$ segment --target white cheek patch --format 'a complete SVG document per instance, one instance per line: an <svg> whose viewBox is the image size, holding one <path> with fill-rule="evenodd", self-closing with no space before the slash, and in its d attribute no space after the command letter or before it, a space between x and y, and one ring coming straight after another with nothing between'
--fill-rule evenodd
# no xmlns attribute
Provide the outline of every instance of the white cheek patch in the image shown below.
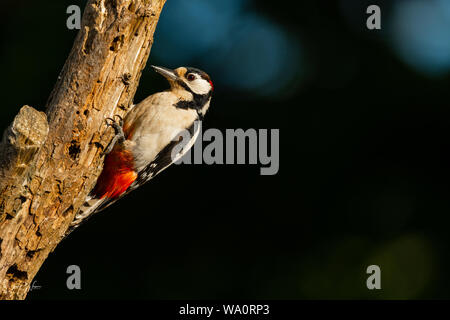
<svg viewBox="0 0 450 320"><path fill-rule="evenodd" d="M209 93L210 89L211 91L211 86L209 82L206 80L202 78L198 78L198 79L188 83L188 85L192 90L194 93L202 95Z"/></svg>

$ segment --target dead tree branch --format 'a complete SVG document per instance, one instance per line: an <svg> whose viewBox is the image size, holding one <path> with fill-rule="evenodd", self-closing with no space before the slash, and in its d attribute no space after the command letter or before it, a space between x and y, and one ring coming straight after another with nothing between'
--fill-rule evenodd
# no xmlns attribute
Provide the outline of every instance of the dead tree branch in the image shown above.
<svg viewBox="0 0 450 320"><path fill-rule="evenodd" d="M78 209L93 186L102 168L101 151L113 138L113 130L107 128L105 118L118 114L123 116L131 104L143 69L147 61L153 41L153 35L165 0L89 0L83 16L81 29L78 34L73 47L47 103L46 113L39 112L28 106L23 107L12 124L5 132L0 147L0 299L24 299L34 277L47 257L58 245Z"/></svg>

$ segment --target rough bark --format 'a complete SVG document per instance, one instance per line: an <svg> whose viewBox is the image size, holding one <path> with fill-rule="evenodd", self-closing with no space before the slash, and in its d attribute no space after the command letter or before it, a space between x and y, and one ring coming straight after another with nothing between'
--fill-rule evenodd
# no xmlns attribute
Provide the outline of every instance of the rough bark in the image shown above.
<svg viewBox="0 0 450 320"><path fill-rule="evenodd" d="M142 72L149 55L157 22L165 0L89 0L85 9L80 30L73 47L47 103L46 113L39 112L28 106L23 107L12 124L5 132L0 147L0 299L24 299L34 277L47 257L58 245L78 209L93 186L101 171L103 160L101 153L111 140L115 132L106 125L105 118L118 114L123 116L131 104Z"/></svg>

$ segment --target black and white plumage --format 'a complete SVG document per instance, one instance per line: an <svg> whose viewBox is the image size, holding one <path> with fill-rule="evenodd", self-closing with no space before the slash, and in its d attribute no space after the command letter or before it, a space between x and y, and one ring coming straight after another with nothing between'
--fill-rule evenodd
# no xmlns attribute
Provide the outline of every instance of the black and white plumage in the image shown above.
<svg viewBox="0 0 450 320"><path fill-rule="evenodd" d="M199 126L194 125L195 121L202 120L210 105L212 95L214 88L210 77L204 72L198 69L182 67L174 70L153 66L154 70L164 76L170 82L170 90L153 94L132 108L126 116L122 124L114 123L113 126L116 131L116 137L105 158L104 168L95 186L69 228L68 234L94 213L104 209L128 193L143 185L169 166L180 159L193 145L199 134ZM191 136L189 143L177 139L184 130L190 130ZM181 150L174 156L173 152L176 146ZM179 143L184 143L183 148L179 148Z"/></svg>

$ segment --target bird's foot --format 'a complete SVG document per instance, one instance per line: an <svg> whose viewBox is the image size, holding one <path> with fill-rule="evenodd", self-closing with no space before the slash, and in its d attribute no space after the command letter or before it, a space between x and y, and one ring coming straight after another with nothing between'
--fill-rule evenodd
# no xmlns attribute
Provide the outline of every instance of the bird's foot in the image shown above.
<svg viewBox="0 0 450 320"><path fill-rule="evenodd" d="M102 152L102 156L108 154L112 151L114 147L117 143L122 144L124 143L126 139L125 135L123 131L123 126L124 122L122 117L118 115L115 115L114 118L108 118L106 119L108 126L111 126L115 131L115 135L113 139L109 144L106 149ZM118 120L115 119L118 118Z"/></svg>

